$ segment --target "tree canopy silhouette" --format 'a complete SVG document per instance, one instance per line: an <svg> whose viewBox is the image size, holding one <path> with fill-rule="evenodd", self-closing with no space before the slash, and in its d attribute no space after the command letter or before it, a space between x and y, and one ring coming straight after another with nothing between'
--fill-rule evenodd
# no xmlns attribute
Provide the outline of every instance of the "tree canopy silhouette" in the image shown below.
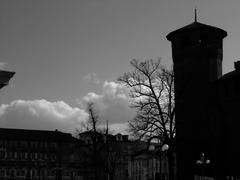
<svg viewBox="0 0 240 180"><path fill-rule="evenodd" d="M134 119L129 122L130 132L135 136L146 140L151 141L151 139L160 139L161 145L167 144L169 148L167 152L169 168L169 179L171 180L173 177L174 149L175 149L175 135L176 131L175 124L175 114L174 91L174 77L173 70L169 70L162 65L160 59L154 60L153 59L141 61L134 59L129 62L133 68L132 72L128 72L118 78L119 82L125 85L129 88L130 96L132 101L130 106L136 111L136 115Z"/></svg>

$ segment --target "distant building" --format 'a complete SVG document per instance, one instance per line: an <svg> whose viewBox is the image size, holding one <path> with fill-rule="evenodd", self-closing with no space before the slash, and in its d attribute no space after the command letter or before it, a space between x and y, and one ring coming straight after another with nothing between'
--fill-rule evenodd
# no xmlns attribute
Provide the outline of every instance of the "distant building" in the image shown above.
<svg viewBox="0 0 240 180"><path fill-rule="evenodd" d="M14 129L0 128L0 180L10 179L53 180L95 180L95 174L98 180L156 180L161 176L163 180L167 180L167 161L165 155L156 151L150 150L147 142L129 140L127 135L108 135L100 133L95 134L90 131L80 133L79 139L75 138L70 134L61 132L57 130L53 131L34 130ZM92 143L94 138L96 138L96 144Z"/></svg>
<svg viewBox="0 0 240 180"><path fill-rule="evenodd" d="M64 180L66 179L71 180L75 180L80 179L79 174L79 160L77 154L75 150L78 149L78 140L70 135L72 134L68 134L57 131L24 130L20 129L10 129L0 128L0 179L26 179L51 180L49 179Z"/></svg>
<svg viewBox="0 0 240 180"><path fill-rule="evenodd" d="M240 133L239 129L240 125L240 62L235 62L235 70L222 76L223 43L223 39L227 36L227 32L219 28L200 23L195 18L195 22L168 34L167 39L172 43L172 54L174 66L175 84L176 119L177 155L177 166L178 180L192 180L196 174L218 178L231 177L240 178L239 168L235 165L240 162L240 148L236 143L240 138ZM204 162L196 164L196 162L204 152ZM205 160L209 160L207 164Z"/></svg>
<svg viewBox="0 0 240 180"><path fill-rule="evenodd" d="M86 180L95 179L94 176L97 176L97 179L102 180L100 179L129 180L129 172L130 170L128 166L130 161L129 146L130 142L127 135L123 135L119 134L115 135L116 136L102 133L90 131L87 131L79 134L79 138L82 143L81 148L82 155L85 160L84 167L82 170L83 175Z"/></svg>
<svg viewBox="0 0 240 180"><path fill-rule="evenodd" d="M166 154L157 152L155 150L151 151L149 149L148 143L143 141L137 141L129 140L127 135L118 134L114 135L108 135L99 133L95 133L91 131L87 131L79 134L80 139L85 145L81 145L81 153L85 158L84 168L82 170L83 177L87 180L94 179L94 166L100 171L96 172L99 180L109 178L107 179L122 180L156 180L160 178L160 176L162 180L168 180L168 175ZM95 144L97 151L97 156L94 160L94 146L93 142L94 136L98 142ZM110 175L111 171L113 173L111 179ZM107 171L106 169L111 170Z"/></svg>
<svg viewBox="0 0 240 180"><path fill-rule="evenodd" d="M167 163L166 154L162 152L158 152L158 153L151 151L150 151L146 149L146 150L143 151L132 155L131 164L131 170L132 180L157 180L159 179L164 180L168 180L168 167Z"/></svg>

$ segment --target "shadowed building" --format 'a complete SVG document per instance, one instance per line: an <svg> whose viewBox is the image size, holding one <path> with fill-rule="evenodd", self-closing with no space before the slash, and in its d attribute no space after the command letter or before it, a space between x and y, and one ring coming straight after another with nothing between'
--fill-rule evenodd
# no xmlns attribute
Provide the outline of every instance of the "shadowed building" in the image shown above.
<svg viewBox="0 0 240 180"><path fill-rule="evenodd" d="M9 82L12 77L14 76L15 72L6 71L0 70L0 89L7 85L8 85Z"/></svg>
<svg viewBox="0 0 240 180"><path fill-rule="evenodd" d="M227 32L219 28L197 22L196 17L194 22L168 34L167 39L172 43L172 54L174 66L175 84L176 119L177 137L177 176L178 180L189 180L194 178L194 174L201 174L202 176L221 177L231 176L240 177L240 173L235 165L240 161L240 148L235 144L240 137L240 131L238 130L240 123L240 118L239 114L240 108L240 62L235 62L235 71L222 75L223 39L227 36ZM205 157L211 161L208 165L206 162L199 164L195 164L201 153L204 153Z"/></svg>
<svg viewBox="0 0 240 180"><path fill-rule="evenodd" d="M119 134L115 135L109 135L88 131L79 134L80 139L82 142L81 149L80 151L84 161L81 163L83 164L82 173L84 180L93 180L96 173L98 180L157 180L161 177L162 180L168 180L168 172L167 167L166 152L159 150L159 144L152 144L153 149L149 149L149 145L148 142L137 140L129 140L127 135L123 135ZM94 135L96 137L98 149L97 153L98 159L93 158L93 153L92 148L94 144L93 139ZM94 164L96 169L99 171L94 173Z"/></svg>
<svg viewBox="0 0 240 180"><path fill-rule="evenodd" d="M79 161L79 154L78 149L79 140L71 136L71 134L63 133L59 131L26 130L20 129L12 129L0 128L0 179L20 179L43 180L74 180L79 179L79 171L81 164Z"/></svg>

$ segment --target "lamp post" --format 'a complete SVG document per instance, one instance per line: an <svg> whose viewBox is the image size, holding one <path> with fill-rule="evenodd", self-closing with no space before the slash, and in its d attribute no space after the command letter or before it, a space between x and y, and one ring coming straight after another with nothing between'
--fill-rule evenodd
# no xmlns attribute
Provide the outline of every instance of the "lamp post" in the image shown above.
<svg viewBox="0 0 240 180"><path fill-rule="evenodd" d="M204 176L205 176L205 169L206 165L210 164L210 160L208 159L206 159L205 154L202 152L200 155L200 160L199 158L196 162L196 164L200 166L201 170L201 174L199 175Z"/></svg>
<svg viewBox="0 0 240 180"><path fill-rule="evenodd" d="M167 151L169 148L170 147L166 144L164 144L163 146L162 144L160 155L160 157L162 157L162 153ZM162 159L160 159L160 170L161 180L162 178Z"/></svg>
<svg viewBox="0 0 240 180"><path fill-rule="evenodd" d="M159 150L155 150L155 146L154 145L150 145L149 147L149 151L155 151L156 153L161 152L158 154L160 154L159 157L160 162L159 163L159 178L162 179L162 153L167 151L169 148L170 147L166 144L163 144L160 149L160 151Z"/></svg>

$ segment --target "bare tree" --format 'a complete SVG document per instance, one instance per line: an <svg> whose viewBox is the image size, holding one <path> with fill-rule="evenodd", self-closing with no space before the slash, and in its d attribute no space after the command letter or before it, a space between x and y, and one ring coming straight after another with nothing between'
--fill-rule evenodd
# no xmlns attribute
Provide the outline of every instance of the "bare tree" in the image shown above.
<svg viewBox="0 0 240 180"><path fill-rule="evenodd" d="M83 155L86 162L88 162L85 167L85 168L89 168L93 170L93 175L95 180L99 179L99 176L102 175L101 171L101 167L103 163L103 159L101 155L101 152L104 146L104 143L102 131L99 127L99 116L97 110L95 109L95 105L93 102L89 102L86 107L86 111L88 112L89 116L89 117L86 123L81 124L83 129L79 130L80 133L81 131L80 135L86 135L89 142L85 142L84 145L85 151L83 151Z"/></svg>
<svg viewBox="0 0 240 180"><path fill-rule="evenodd" d="M88 127L87 125L88 130L92 131L96 133L97 131L97 124L99 120L99 117L97 112L96 111L95 109L94 111L94 104L93 102L89 102L87 106L87 110L89 115L89 118L87 124L88 122Z"/></svg>
<svg viewBox="0 0 240 180"><path fill-rule="evenodd" d="M107 173L108 177L108 180L114 180L114 179L116 175L116 171L119 169L117 168L121 168L121 159L123 155L122 148L117 142L109 142L106 147L106 158L105 169Z"/></svg>
<svg viewBox="0 0 240 180"><path fill-rule="evenodd" d="M118 166L119 162L119 157L121 156L121 152L118 147L116 143L113 139L114 139L108 127L108 120L106 129L102 128L99 127L99 114L96 109L95 106L94 102L89 102L87 105L86 109L89 115L88 121L86 123L82 124L83 129L80 130L80 132L89 134L88 135L88 139L90 136L91 142L85 144L86 151L87 150L84 154L84 158L88 158L93 169L94 180L106 178L107 175L109 179L109 180L113 180L115 176L116 170Z"/></svg>
<svg viewBox="0 0 240 180"><path fill-rule="evenodd" d="M175 141L175 114L174 91L174 78L173 71L165 68L161 63L160 59L156 60L149 60L141 61L133 59L130 63L133 68L133 71L126 73L118 78L118 81L122 83L128 87L130 91L130 96L132 100L131 107L136 110L136 116L133 120L129 122L130 130L134 135L142 139L148 140L149 142L153 139L159 138L162 145L167 144L169 147L167 153L169 168L169 179L172 180L174 179L174 163Z"/></svg>

